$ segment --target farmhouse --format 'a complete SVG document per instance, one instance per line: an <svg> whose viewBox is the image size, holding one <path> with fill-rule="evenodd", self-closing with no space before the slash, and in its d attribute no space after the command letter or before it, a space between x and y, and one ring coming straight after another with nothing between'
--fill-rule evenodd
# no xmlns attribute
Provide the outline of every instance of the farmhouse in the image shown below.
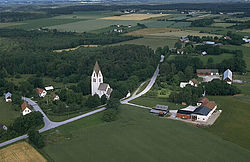
<svg viewBox="0 0 250 162"><path fill-rule="evenodd" d="M215 75L219 75L218 69L197 69L196 72L198 76L208 76Z"/></svg>
<svg viewBox="0 0 250 162"><path fill-rule="evenodd" d="M7 102L11 102L12 101L11 96L13 95L9 92L5 94L5 101Z"/></svg>
<svg viewBox="0 0 250 162"><path fill-rule="evenodd" d="M183 88L187 86L188 85L194 86L195 87L199 87L197 86L201 83L199 82L195 79L193 79L188 82L181 82L180 84L180 88Z"/></svg>
<svg viewBox="0 0 250 162"><path fill-rule="evenodd" d="M91 78L91 86L92 96L96 94L101 98L103 94L104 95L108 98L109 98L113 90L110 86L109 84L105 83L103 83L103 76L100 69L98 62L96 62Z"/></svg>
<svg viewBox="0 0 250 162"><path fill-rule="evenodd" d="M60 100L59 96L55 94L50 95L52 96L53 100L53 101L57 101Z"/></svg>
<svg viewBox="0 0 250 162"><path fill-rule="evenodd" d="M223 79L223 80L227 82L228 84L232 84L232 80L233 82L232 77L232 71L228 69L224 72Z"/></svg>
<svg viewBox="0 0 250 162"><path fill-rule="evenodd" d="M189 106L185 108L178 110L176 116L177 118L186 119L190 119L194 121L201 121L206 122L216 109L217 107L216 103L212 101L210 101L206 98L202 98L202 99L198 101L197 106Z"/></svg>
<svg viewBox="0 0 250 162"><path fill-rule="evenodd" d="M28 114L32 112L30 106L27 102L25 102L21 105L22 111L23 116Z"/></svg>
<svg viewBox="0 0 250 162"><path fill-rule="evenodd" d="M44 89L38 88L37 89L37 90L39 97L43 98L44 97L45 97L47 93Z"/></svg>

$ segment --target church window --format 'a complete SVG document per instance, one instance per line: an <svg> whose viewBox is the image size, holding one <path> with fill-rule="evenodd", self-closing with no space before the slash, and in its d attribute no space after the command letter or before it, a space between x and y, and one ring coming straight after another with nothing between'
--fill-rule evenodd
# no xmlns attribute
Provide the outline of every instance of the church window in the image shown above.
<svg viewBox="0 0 250 162"><path fill-rule="evenodd" d="M101 78L100 77L99 82L101 82Z"/></svg>
<svg viewBox="0 0 250 162"><path fill-rule="evenodd" d="M93 82L96 82L96 79L94 77Z"/></svg>

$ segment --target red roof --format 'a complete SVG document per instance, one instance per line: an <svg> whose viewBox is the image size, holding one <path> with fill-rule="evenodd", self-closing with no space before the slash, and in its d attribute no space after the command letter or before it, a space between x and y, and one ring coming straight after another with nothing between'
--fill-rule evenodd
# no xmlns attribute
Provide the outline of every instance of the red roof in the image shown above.
<svg viewBox="0 0 250 162"><path fill-rule="evenodd" d="M198 103L207 104L209 101L209 99L205 97L203 98L201 98L198 102Z"/></svg>
<svg viewBox="0 0 250 162"><path fill-rule="evenodd" d="M54 94L50 95L54 98L55 98L59 95Z"/></svg>
<svg viewBox="0 0 250 162"><path fill-rule="evenodd" d="M22 112L28 107L29 108L30 107L28 103L26 102L25 102L21 105L22 111Z"/></svg>
<svg viewBox="0 0 250 162"><path fill-rule="evenodd" d="M213 110L216 105L217 104L213 101L211 101L207 103L203 105L203 106L207 107L212 110L212 108Z"/></svg>
<svg viewBox="0 0 250 162"><path fill-rule="evenodd" d="M37 90L39 94L43 93L44 90L40 88L37 88Z"/></svg>

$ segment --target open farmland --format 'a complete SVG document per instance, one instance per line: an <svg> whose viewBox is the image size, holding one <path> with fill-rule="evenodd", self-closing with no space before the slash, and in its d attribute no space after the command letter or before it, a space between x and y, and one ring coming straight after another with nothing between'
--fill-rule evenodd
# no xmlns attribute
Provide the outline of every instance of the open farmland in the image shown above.
<svg viewBox="0 0 250 162"><path fill-rule="evenodd" d="M21 142L9 146L0 150L0 161L3 162L39 162L46 162L47 160L32 147L32 146L25 142Z"/></svg>
<svg viewBox="0 0 250 162"><path fill-rule="evenodd" d="M125 35L138 36L142 36L152 34L160 33L173 32L180 31L180 29L172 28L147 28L138 30L125 34Z"/></svg>
<svg viewBox="0 0 250 162"><path fill-rule="evenodd" d="M144 110L134 107L124 105L120 107L121 109L120 117L116 122L108 123L98 122L94 123L94 116L74 122L58 128L47 133L48 137L52 143L49 144L42 149L52 160L61 162L68 161L82 161L83 159L86 161L107 161L111 162L134 161L140 162L153 161L184 161L208 161L247 161L250 157L250 153L249 151L230 142L222 140L222 139L208 132L182 122L159 118L149 113L148 110ZM92 124L86 125L90 120ZM206 155L209 151L209 156Z"/></svg>
<svg viewBox="0 0 250 162"><path fill-rule="evenodd" d="M240 32L243 32L250 33L250 29L245 29Z"/></svg>
<svg viewBox="0 0 250 162"><path fill-rule="evenodd" d="M100 19L107 20L137 20L137 21L150 19L151 18L161 17L168 16L168 14L128 14L119 16L105 17Z"/></svg>
<svg viewBox="0 0 250 162"><path fill-rule="evenodd" d="M172 21L150 21L143 23L149 28L184 28L190 26L191 22L180 22L176 21L178 22Z"/></svg>
<svg viewBox="0 0 250 162"><path fill-rule="evenodd" d="M220 35L213 34L203 33L198 32L200 31L187 30L183 30L181 31L176 31L161 33L150 34L150 35L159 36L166 36L175 37L188 36L186 35L198 36L202 37L205 36L209 36L216 37L214 36L220 37Z"/></svg>
<svg viewBox="0 0 250 162"><path fill-rule="evenodd" d="M122 43L112 44L113 45L119 45L130 44L143 45L148 46L153 49L155 50L156 49L159 47L163 47L167 45L171 48L173 48L175 43L180 39L176 37L168 37L156 36L148 35L141 38L128 41L120 42Z"/></svg>
<svg viewBox="0 0 250 162"><path fill-rule="evenodd" d="M0 23L0 28L4 28L13 26L17 27L16 26L24 24L25 23Z"/></svg>
<svg viewBox="0 0 250 162"><path fill-rule="evenodd" d="M215 23L210 26L217 27L221 27L225 28L235 25L235 23Z"/></svg>

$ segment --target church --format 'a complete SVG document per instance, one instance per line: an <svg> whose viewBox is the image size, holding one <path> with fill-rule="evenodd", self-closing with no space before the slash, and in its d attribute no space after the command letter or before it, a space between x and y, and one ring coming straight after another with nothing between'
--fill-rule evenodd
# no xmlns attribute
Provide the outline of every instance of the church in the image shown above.
<svg viewBox="0 0 250 162"><path fill-rule="evenodd" d="M110 96L113 90L110 86L109 84L105 83L103 83L103 76L100 69L98 62L96 61L93 71L91 78L91 88L92 96L96 94L101 98L102 95L106 95L107 100Z"/></svg>

